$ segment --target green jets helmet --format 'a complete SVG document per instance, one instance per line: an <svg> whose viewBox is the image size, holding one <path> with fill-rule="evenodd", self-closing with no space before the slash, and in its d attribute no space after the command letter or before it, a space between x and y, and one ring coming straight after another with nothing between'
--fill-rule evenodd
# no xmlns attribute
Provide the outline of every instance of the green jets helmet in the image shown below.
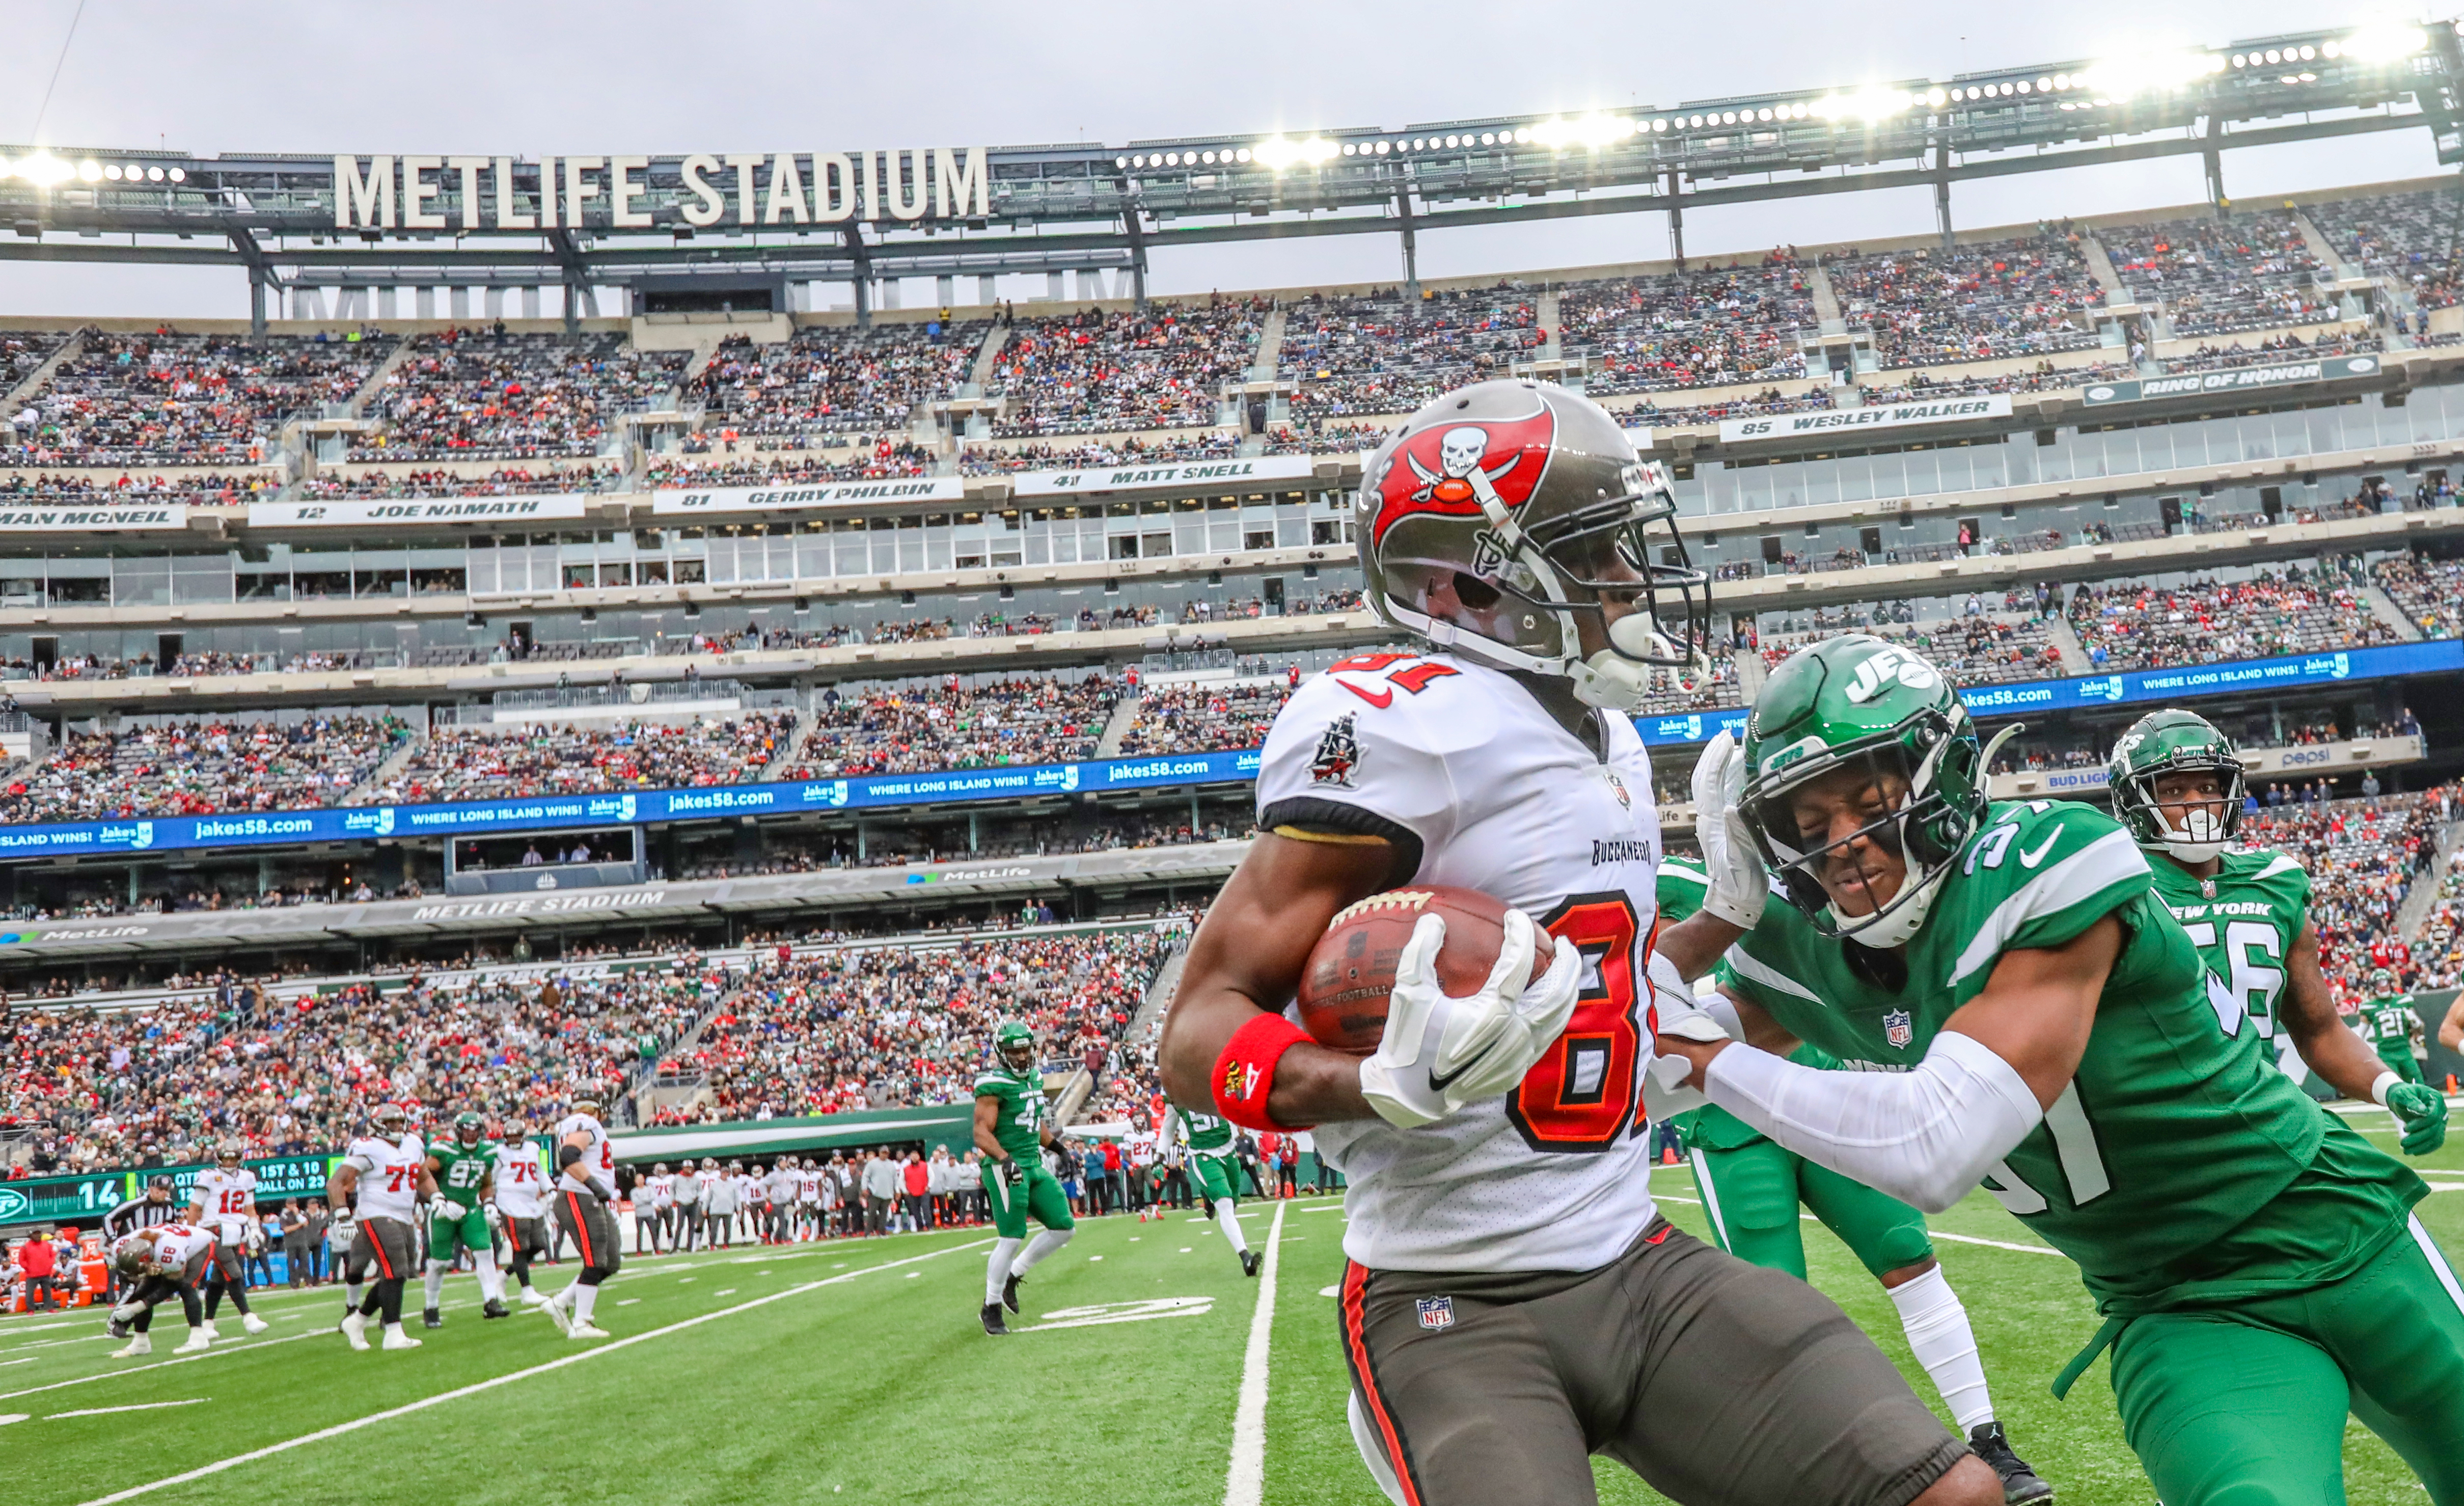
<svg viewBox="0 0 2464 1506"><path fill-rule="evenodd" d="M1982 748L1964 704L1939 670L1906 647L1866 634L1847 634L1803 649L1785 661L1764 684L1747 722L1744 749L1748 780L1740 801L1747 827L1789 898L1823 934L1881 948L1902 945L1917 933L1957 854L1988 811L1985 768L1991 749ZM1841 771L1855 771L1896 799L1846 834L1801 832L1791 796ZM1859 841L1868 841L1905 859L1906 871L1896 891L1859 915L1842 914L1820 879L1827 861Z"/></svg>
<svg viewBox="0 0 2464 1506"><path fill-rule="evenodd" d="M484 1138L484 1127L482 1117L474 1111L466 1111L455 1117L454 1131L456 1140L466 1146L478 1144Z"/></svg>
<svg viewBox="0 0 2464 1506"><path fill-rule="evenodd" d="M1022 1021L1004 1021L997 1030L995 1039L996 1052L1001 1060L1014 1071L1025 1071L1034 1065L1037 1052L1034 1031Z"/></svg>
<svg viewBox="0 0 2464 1506"><path fill-rule="evenodd" d="M2393 997L2398 991L2398 980L2391 969L2382 967L2372 970L2369 979L2370 987L2374 996L2381 998Z"/></svg>
<svg viewBox="0 0 2464 1506"><path fill-rule="evenodd" d="M2219 856L2238 831L2245 800L2244 767L2232 740L2204 719L2184 709L2164 709L2144 716L2117 741L2108 761L2108 779L2117 816L2143 849L2164 852L2184 863L2204 863ZM2168 808L2157 803L2156 783L2164 775L2212 770L2221 776L2223 812L2220 820L2209 801L2168 808L2180 815L2180 826L2167 819Z"/></svg>

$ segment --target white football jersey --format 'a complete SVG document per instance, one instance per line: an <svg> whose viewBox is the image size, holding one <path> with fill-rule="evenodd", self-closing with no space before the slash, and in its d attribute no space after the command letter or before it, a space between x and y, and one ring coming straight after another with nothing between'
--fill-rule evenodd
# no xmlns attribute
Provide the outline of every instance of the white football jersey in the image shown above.
<svg viewBox="0 0 2464 1506"><path fill-rule="evenodd" d="M156 1269L167 1273L178 1273L193 1258L213 1249L217 1235L213 1228L172 1223L160 1226L152 1258Z"/></svg>
<svg viewBox="0 0 2464 1506"><path fill-rule="evenodd" d="M537 1218L545 1216L546 1178L538 1146L527 1140L495 1146L493 1153L493 1200L502 1214L517 1218Z"/></svg>
<svg viewBox="0 0 2464 1506"><path fill-rule="evenodd" d="M601 1122L589 1116L573 1113L558 1123L553 1138L560 1163L562 1145L576 1134L587 1137L583 1159L560 1173L556 1184L559 1188L585 1192L591 1190L581 1172L595 1177L610 1198L615 1194L615 1161L611 1141Z"/></svg>
<svg viewBox="0 0 2464 1506"><path fill-rule="evenodd" d="M425 1171L426 1152L423 1141L416 1135L405 1134L398 1142L368 1136L352 1141L344 1160L358 1170L357 1217L385 1217L414 1223L420 1175Z"/></svg>
<svg viewBox="0 0 2464 1506"><path fill-rule="evenodd" d="M1511 1093L1415 1130L1374 1119L1317 1126L1316 1148L1348 1178L1346 1254L1367 1267L1419 1271L1591 1271L1619 1256L1655 1216L1639 1086L1651 1051L1644 977L1661 840L1647 753L1627 716L1601 712L1606 759L1558 723L1515 678L1462 657L1379 653L1352 656L1303 684L1278 716L1265 744L1257 795L1262 824L1417 837L1422 853L1413 883L1469 887L1520 909L1584 958L1584 993L1562 1038Z"/></svg>
<svg viewBox="0 0 2464 1506"><path fill-rule="evenodd" d="M226 1245L237 1245L243 1240L255 1210L257 1175L245 1167L230 1171L213 1165L203 1172L192 1186L191 1205L204 1210L197 1225L216 1231Z"/></svg>
<svg viewBox="0 0 2464 1506"><path fill-rule="evenodd" d="M823 1175L817 1170L800 1170L796 1174L797 1201L805 1204L818 1204L822 1197Z"/></svg>

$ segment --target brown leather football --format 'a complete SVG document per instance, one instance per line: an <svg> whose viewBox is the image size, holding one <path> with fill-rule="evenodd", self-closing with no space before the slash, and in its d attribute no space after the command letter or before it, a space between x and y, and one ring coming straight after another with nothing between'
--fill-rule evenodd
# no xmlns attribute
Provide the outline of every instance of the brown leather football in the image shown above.
<svg viewBox="0 0 2464 1506"><path fill-rule="evenodd" d="M1300 1023L1315 1041L1330 1048L1363 1054L1375 1051L1382 1035L1399 957L1421 915L1435 913L1444 919L1447 933L1437 956L1437 973L1443 991L1458 998L1477 991L1486 980L1503 944L1503 920L1508 907L1484 893L1463 888L1433 885L1409 887L1373 895L1337 913L1305 963L1296 998ZM1538 937L1531 977L1545 971L1553 956L1551 941L1544 932Z"/></svg>

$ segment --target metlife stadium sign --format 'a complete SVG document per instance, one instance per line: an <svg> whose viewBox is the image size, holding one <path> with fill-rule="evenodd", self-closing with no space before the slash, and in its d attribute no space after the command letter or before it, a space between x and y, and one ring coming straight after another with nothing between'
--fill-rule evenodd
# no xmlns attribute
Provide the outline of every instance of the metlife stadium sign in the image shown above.
<svg viewBox="0 0 2464 1506"><path fill-rule="evenodd" d="M754 785L650 790L437 805L384 806L0 828L0 858L164 852L199 848L509 832L717 818L879 808L1253 781L1261 765L1259 750ZM1961 692L1969 710L1982 718L2464 670L2464 641L2449 639L2349 651L1975 688ZM1699 744L1724 730L1742 737L1746 711L1730 709L1636 719L1646 746Z"/></svg>

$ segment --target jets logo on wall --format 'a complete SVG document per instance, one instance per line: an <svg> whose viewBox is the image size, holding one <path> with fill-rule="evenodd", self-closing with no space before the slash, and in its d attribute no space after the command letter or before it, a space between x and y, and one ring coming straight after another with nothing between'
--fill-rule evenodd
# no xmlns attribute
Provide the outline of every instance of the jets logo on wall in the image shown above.
<svg viewBox="0 0 2464 1506"><path fill-rule="evenodd" d="M1356 713L1347 713L1329 724L1321 737L1310 764L1312 785L1353 787L1353 775L1361 757L1355 731Z"/></svg>
<svg viewBox="0 0 2464 1506"><path fill-rule="evenodd" d="M1374 485L1379 504L1372 528L1373 542L1380 542L1397 521L1415 515L1479 517L1493 503L1509 512L1530 498L1546 468L1555 430L1555 415L1541 396L1533 392L1529 414L1507 419L1434 425L1399 442Z"/></svg>

